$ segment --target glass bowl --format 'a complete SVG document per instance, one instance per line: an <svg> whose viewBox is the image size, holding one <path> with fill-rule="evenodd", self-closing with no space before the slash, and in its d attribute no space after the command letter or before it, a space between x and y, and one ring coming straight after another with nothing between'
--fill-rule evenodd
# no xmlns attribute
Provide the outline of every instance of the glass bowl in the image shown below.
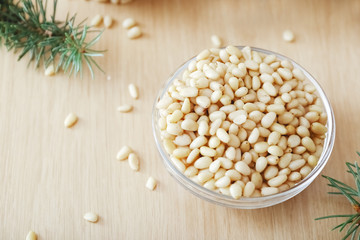
<svg viewBox="0 0 360 240"><path fill-rule="evenodd" d="M156 104L165 93L176 77L180 76L187 67L190 62L195 59L195 57L189 60L179 67L160 90L153 107L152 118L152 123L153 133L158 150L163 160L164 165L171 175L186 189L200 198L216 204L228 207L243 209L252 209L268 207L285 201L295 196L309 186L320 173L325 166L329 158L333 148L335 137L335 121L333 111L329 101L325 93L317 81L305 69L295 62L287 57L277 53L259 48L251 47L252 50L268 55L272 54L277 56L278 59L290 61L295 67L301 69L307 78L316 88L318 96L320 97L323 103L323 107L327 115L327 123L326 125L328 129L324 142L323 151L318 161L318 163L308 176L291 188L287 190L273 195L251 198L243 197L239 199L235 199L230 196L224 195L208 189L194 182L178 170L173 164L168 154L165 150L160 135L160 131L157 123L160 115L158 109L156 108ZM236 46L241 50L244 46Z"/></svg>

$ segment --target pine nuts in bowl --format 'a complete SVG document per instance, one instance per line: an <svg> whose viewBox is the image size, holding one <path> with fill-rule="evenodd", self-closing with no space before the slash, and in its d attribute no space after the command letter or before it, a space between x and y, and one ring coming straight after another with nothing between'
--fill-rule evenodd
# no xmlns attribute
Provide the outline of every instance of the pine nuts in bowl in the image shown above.
<svg viewBox="0 0 360 240"><path fill-rule="evenodd" d="M308 72L289 58L270 51L257 48L229 46L221 49L206 49L177 69L160 91L153 108L153 132L158 149L166 167L172 176L187 189L199 197L214 203L228 207L248 209L268 207L290 199L306 188L320 173L328 161L334 144L335 134L335 121L331 106L322 88Z"/></svg>

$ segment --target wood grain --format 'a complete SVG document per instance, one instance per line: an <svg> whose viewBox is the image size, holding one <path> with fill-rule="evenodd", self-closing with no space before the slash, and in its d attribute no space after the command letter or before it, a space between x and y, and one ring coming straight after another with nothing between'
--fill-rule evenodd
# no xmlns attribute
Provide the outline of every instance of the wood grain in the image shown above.
<svg viewBox="0 0 360 240"><path fill-rule="evenodd" d="M352 179L346 174L344 162L357 160L355 151L360 149L360 134L358 117L360 110L359 78L360 34L360 2L347 0L290 1L184 0L138 0L126 5L114 5L91 2L63 0L59 5L59 17L65 16L68 10L79 15L79 19L97 14L107 14L115 18L116 22L112 29L106 30L98 47L109 49L100 63L106 69L107 75L98 74L93 81L88 75L82 79L69 78L60 74L51 78L45 77L42 69L26 68L26 61L16 62L16 55L1 48L0 55L0 239L24 239L30 228L39 234L39 239L254 239L338 239L342 235L328 230L339 220L313 221L317 217L330 214L352 212L351 207L344 198L327 196L326 181L319 177L300 195L280 205L258 210L235 210L214 205L197 198L177 184L166 171L157 152L151 129L151 108L159 87L178 66L202 49L211 45L210 36L215 33L222 37L226 44L249 45L276 51L292 58L311 72L324 88L333 106L336 118L337 133L334 151L323 173L348 182ZM141 158L141 171L136 173L130 170L126 162L116 162L115 156L119 148L126 143L133 147ZM134 17L142 28L145 36L136 40L128 40L121 26L121 20L129 16ZM80 118L78 124L71 129L64 129L63 121L69 112L76 112ZM160 181L157 190L151 193L144 187L146 180L150 174ZM136 83L140 88L140 100L132 100L127 91L128 83ZM99 213L100 221L95 224L84 221L82 217L88 210ZM122 103L134 104L134 111L130 114L119 114L115 108ZM290 28L296 35L295 43L287 43L282 40L282 32ZM112 80L106 80L108 74Z"/></svg>

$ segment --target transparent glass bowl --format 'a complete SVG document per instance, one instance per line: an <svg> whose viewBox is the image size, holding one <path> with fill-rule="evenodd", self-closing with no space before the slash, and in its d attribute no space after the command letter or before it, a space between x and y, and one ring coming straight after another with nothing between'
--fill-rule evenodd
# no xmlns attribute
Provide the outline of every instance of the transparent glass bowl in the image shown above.
<svg viewBox="0 0 360 240"><path fill-rule="evenodd" d="M153 133L158 150L163 160L165 166L171 175L186 189L195 195L210 202L223 206L242 209L252 209L268 207L285 201L295 196L309 186L320 173L325 166L329 158L333 148L335 137L335 120L332 108L329 101L319 83L301 66L289 58L274 52L258 48L250 48L255 51L269 55L271 54L276 55L278 59L290 61L295 67L301 69L307 78L316 88L318 96L320 97L323 103L324 109L328 117L327 124L328 131L324 142L323 151L317 165L307 177L288 190L273 195L253 198L248 198L244 197L239 199L234 199L230 197L205 188L189 179L173 165L168 154L165 150L160 135L160 130L157 123L160 115L158 109L156 108L156 104L170 86L175 78L179 77L187 67L190 62L196 58L194 57L186 62L175 71L161 89L156 99L153 107L152 120ZM238 46L241 50L244 46Z"/></svg>

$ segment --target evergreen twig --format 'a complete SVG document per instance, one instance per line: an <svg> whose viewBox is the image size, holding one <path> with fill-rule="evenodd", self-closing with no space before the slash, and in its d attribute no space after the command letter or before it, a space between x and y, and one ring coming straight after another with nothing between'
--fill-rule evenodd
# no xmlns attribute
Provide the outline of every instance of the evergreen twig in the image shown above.
<svg viewBox="0 0 360 240"><path fill-rule="evenodd" d="M335 179L328 176L322 176L329 181L328 187L329 186L336 189L337 191L328 192L329 194L342 195L348 199L356 213L350 214L345 214L333 215L322 217L317 218L314 220L319 220L331 218L345 218L346 220L332 229L333 230L339 229L339 232L342 232L346 227L347 229L343 238L343 240L350 238L351 240L356 239L360 240L360 235L358 232L360 225L360 202L359 204L360 198L360 169L359 165L355 162L354 164L347 162L346 165L348 168L347 172L353 176L355 183L356 188L351 187L348 185L340 181ZM359 157L360 155L359 151L358 153Z"/></svg>
<svg viewBox="0 0 360 240"><path fill-rule="evenodd" d="M92 30L82 22L78 24L75 24L76 15L69 17L68 15L65 21L56 21L57 0L54 0L53 11L50 17L47 8L48 0L23 0L19 1L9 0L0 0L0 46L3 45L9 50L20 51L18 60L22 59L25 55L30 55L30 62L34 61L37 68L41 63L46 67L53 63L57 71L61 68L65 72L76 75L79 73L82 78L83 71L83 63L85 62L91 73L92 78L94 78L94 66L102 71L93 58L103 56L102 51L92 50L92 46L100 39L102 32L97 30ZM97 36L88 42L86 41L87 35L91 32L97 32Z"/></svg>

